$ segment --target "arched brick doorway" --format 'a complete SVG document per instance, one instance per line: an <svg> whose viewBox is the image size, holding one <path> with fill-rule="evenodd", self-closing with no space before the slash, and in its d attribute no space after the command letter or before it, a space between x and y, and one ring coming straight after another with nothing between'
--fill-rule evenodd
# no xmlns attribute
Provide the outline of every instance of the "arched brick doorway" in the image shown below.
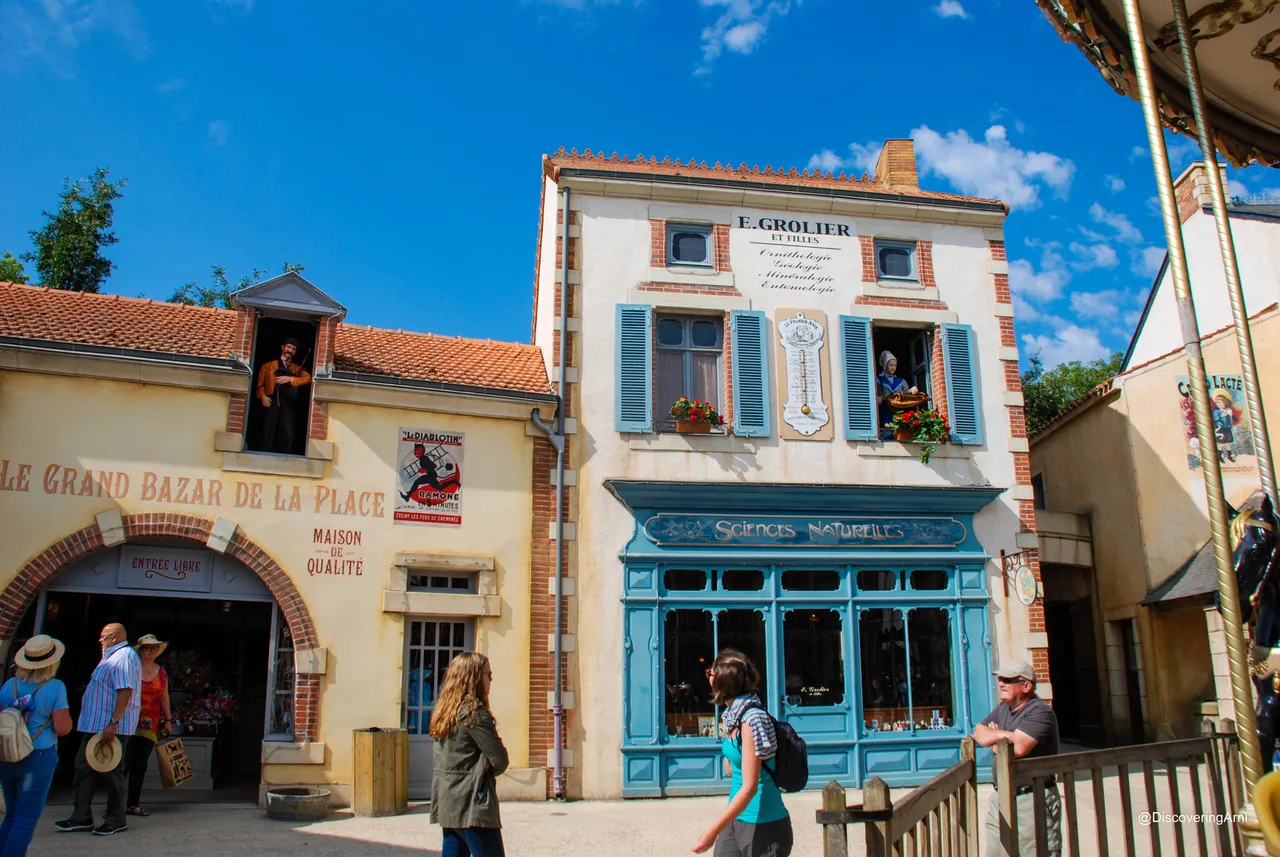
<svg viewBox="0 0 1280 857"><path fill-rule="evenodd" d="M0 640L10 640L23 614L34 601L40 589L68 564L107 546L99 525L95 522L52 545L25 565L0 595ZM237 530L223 553L248 567L264 582L275 599L288 623L296 652L319 647L314 625L303 600L288 576L274 559ZM122 516L125 542L161 537L178 538L204 545L208 543L215 522L197 516L162 513ZM318 740L319 677L314 675L295 675L294 734L298 743Z"/></svg>

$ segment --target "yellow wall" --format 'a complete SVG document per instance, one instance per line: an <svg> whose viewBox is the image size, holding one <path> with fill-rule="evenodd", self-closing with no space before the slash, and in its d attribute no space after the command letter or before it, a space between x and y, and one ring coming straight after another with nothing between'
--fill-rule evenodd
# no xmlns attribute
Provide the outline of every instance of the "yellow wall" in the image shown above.
<svg viewBox="0 0 1280 857"><path fill-rule="evenodd" d="M342 786L351 780L351 730L361 727L399 725L402 675L403 617L382 612L382 592L387 589L394 552L408 551L493 557L497 568L502 615L476 619L476 648L494 660L493 706L514 767L527 767L529 647L528 620L532 446L521 421L331 403L329 437L337 449L321 480L222 471L213 438L226 424L228 395L221 393L52 375L0 372L0 453L12 478L19 464L31 464L28 491L0 491L0 520L5 521L5 538L0 539L0 587L7 585L29 560L74 531L93 524L95 515L118 507L123 514L166 512L229 518L289 574L309 610L321 646L328 649L328 668L321 681L319 740L326 744L325 765L273 765L265 767L265 782L326 782ZM400 426L465 432L463 525L457 528L393 525L391 518ZM308 576L307 558L313 556L312 531L316 527L357 528L364 532L364 562L361 576ZM127 495L119 499L46 492L41 478L50 464L78 469L124 471L130 483ZM141 499L147 473L221 481L220 507ZM321 485L329 489L383 492L382 517L333 515L327 503L317 513L316 488ZM236 508L236 483L261 484L262 509ZM298 489L301 511L274 510L277 489L287 501Z"/></svg>

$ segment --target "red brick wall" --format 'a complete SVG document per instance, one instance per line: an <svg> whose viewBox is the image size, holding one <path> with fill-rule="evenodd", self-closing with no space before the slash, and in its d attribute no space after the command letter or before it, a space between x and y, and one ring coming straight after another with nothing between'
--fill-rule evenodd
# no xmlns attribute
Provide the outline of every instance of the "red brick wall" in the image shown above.
<svg viewBox="0 0 1280 857"><path fill-rule="evenodd" d="M726 428L726 432L732 432L733 418L733 390L732 357L731 326L731 315L728 311L723 314L723 349L722 353L723 377L723 386L721 414L723 415Z"/></svg>
<svg viewBox="0 0 1280 857"><path fill-rule="evenodd" d="M941 301L907 298L909 297L893 297L867 296L856 297L855 305L906 307L919 308L933 310L948 310L947 304Z"/></svg>
<svg viewBox="0 0 1280 857"><path fill-rule="evenodd" d="M638 285L638 291L681 294L698 294L720 296L742 296L737 288L731 285L703 284L666 283L658 282L645 282Z"/></svg>
<svg viewBox="0 0 1280 857"><path fill-rule="evenodd" d="M244 433L248 402L248 393L236 393L229 396L228 415L226 429L227 433L239 434Z"/></svg>
<svg viewBox="0 0 1280 857"><path fill-rule="evenodd" d="M236 346L236 353L231 356L237 357L247 364L252 363L252 356L256 317L256 311L247 307L241 307L238 311L238 332Z"/></svg>
<svg viewBox="0 0 1280 857"><path fill-rule="evenodd" d="M328 411L327 402L313 401L311 409L308 437L313 440L323 441L328 439Z"/></svg>
<svg viewBox="0 0 1280 857"><path fill-rule="evenodd" d="M658 268L665 268L667 260L666 243L666 220L651 219L651 267Z"/></svg>
<svg viewBox="0 0 1280 857"><path fill-rule="evenodd" d="M870 236L860 235L859 239L862 257L863 281L869 283L874 283L878 281L878 274L875 257L874 246L874 238Z"/></svg>
<svg viewBox="0 0 1280 857"><path fill-rule="evenodd" d="M936 409L945 419L949 419L949 413L944 356L942 349L942 340L941 327L935 324L933 332L930 358L934 405Z"/></svg>
<svg viewBox="0 0 1280 857"><path fill-rule="evenodd" d="M718 224L713 227L715 271L720 272L731 272L729 248L729 226L725 224Z"/></svg>
<svg viewBox="0 0 1280 857"><path fill-rule="evenodd" d="M918 241L916 257L918 277L921 285L927 288L936 288L932 257L932 241Z"/></svg>

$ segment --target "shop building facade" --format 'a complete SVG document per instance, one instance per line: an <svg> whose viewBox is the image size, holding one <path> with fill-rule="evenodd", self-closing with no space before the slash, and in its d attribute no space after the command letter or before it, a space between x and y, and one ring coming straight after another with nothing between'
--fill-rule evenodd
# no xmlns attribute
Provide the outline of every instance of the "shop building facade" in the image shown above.
<svg viewBox="0 0 1280 857"><path fill-rule="evenodd" d="M722 647L741 648L762 668L761 696L774 715L793 723L810 746L811 783L859 784L874 775L894 784L920 783L958 760L961 739L993 705L992 662L996 657L1028 657L1041 673L1040 694L1053 698L1040 605L1033 497L1003 237L1004 204L922 190L910 140L890 140L872 178L558 152L545 158L533 337L566 401L563 666L566 727L562 757L569 794L597 798L726 792L705 670ZM876 393L883 352L896 356L898 384L925 392L950 422L952 438L921 464L919 446L886 439ZM712 403L725 417L725 426L702 434L679 433L669 410L679 395ZM554 636L551 611L539 620L536 602L532 622Z"/></svg>
<svg viewBox="0 0 1280 857"><path fill-rule="evenodd" d="M132 637L155 632L171 639L169 671L202 677L174 703L197 725L188 737L201 788L220 789L229 782L253 795L273 785L325 784L340 803L351 799L353 729L408 727L411 795L429 794L431 757L426 725L443 669L460 650L484 651L494 663L493 705L513 762L501 785L506 796L543 797L543 763L529 754L531 509L548 487L536 471L529 417L551 418L556 406L538 351L531 346L420 335L344 324L343 307L297 274L287 274L238 294L234 311L0 284L0 513L7 525L0 549L0 646L7 663L14 646L44 630L69 644L61 676L75 698L97 659L95 635L105 621L124 621ZM232 699L236 712L215 727L209 696ZM294 353L268 373L290 338Z"/></svg>

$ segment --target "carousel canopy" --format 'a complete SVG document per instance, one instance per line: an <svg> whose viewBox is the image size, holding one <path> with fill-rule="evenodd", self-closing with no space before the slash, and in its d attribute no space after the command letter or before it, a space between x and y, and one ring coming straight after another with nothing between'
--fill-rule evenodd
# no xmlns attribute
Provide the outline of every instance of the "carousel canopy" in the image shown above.
<svg viewBox="0 0 1280 857"><path fill-rule="evenodd" d="M1280 0L1186 0L1209 115L1219 152L1237 167L1255 163L1270 166L1280 166L1280 10ZM1036 0L1063 40L1075 44L1119 93L1138 99L1122 0ZM1196 133L1170 0L1139 0L1156 89L1161 97L1161 112L1166 125L1176 132L1195 138Z"/></svg>

